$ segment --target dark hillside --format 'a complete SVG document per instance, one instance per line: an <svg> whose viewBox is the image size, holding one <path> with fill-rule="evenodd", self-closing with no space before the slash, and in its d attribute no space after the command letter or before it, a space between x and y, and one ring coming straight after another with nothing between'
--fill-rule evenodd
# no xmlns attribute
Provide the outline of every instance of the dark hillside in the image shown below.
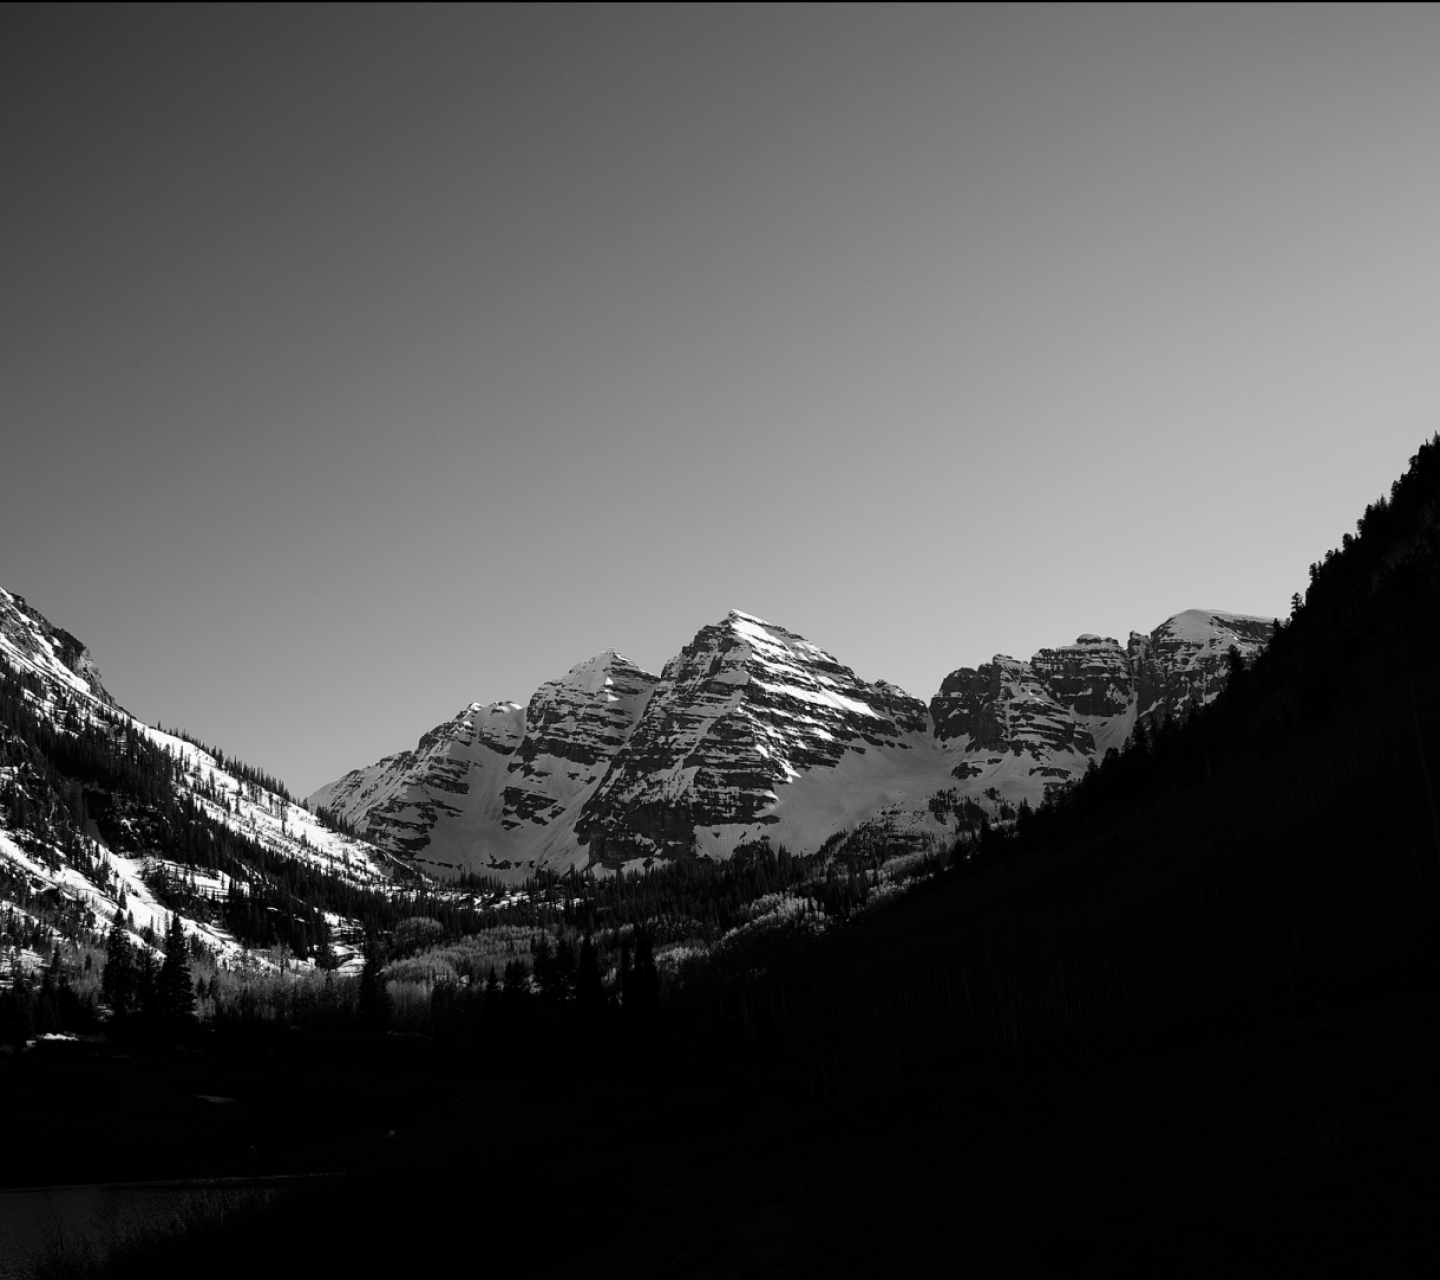
<svg viewBox="0 0 1440 1280"><path fill-rule="evenodd" d="M1440 444L1422 447L1406 476L1359 521L1360 533L1314 568L1308 594L1252 669L1236 668L1227 691L1209 708L1092 773L1069 799L1027 818L1013 837L986 842L941 886L783 960L765 980L719 982L714 997L731 1004L740 1041L764 1042L790 1066L805 1097L837 1099L887 1093L928 1070L998 1054L1042 1055L1085 1061L1275 1029L1313 1012L1429 983L1434 977L1436 908L1440 901L1440 643Z"/></svg>

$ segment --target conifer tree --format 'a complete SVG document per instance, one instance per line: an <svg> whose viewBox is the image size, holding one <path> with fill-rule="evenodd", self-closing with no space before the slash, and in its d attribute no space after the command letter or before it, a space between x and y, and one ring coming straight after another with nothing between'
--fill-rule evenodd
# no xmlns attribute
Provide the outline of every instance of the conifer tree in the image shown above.
<svg viewBox="0 0 1440 1280"><path fill-rule="evenodd" d="M553 965L554 994L561 999L572 998L576 992L576 961L574 951L568 939L563 937L558 940L554 950Z"/></svg>
<svg viewBox="0 0 1440 1280"><path fill-rule="evenodd" d="M165 956L157 981L157 994L160 1013L168 1028L177 1031L187 1029L195 1022L195 999L188 964L188 947L178 915L172 915L165 943Z"/></svg>
<svg viewBox="0 0 1440 1280"><path fill-rule="evenodd" d="M378 941L372 938L367 944L365 951L365 966L361 975L359 995L359 1015L362 1030L374 1034L381 1034L388 1028L391 1013L389 993L381 972L385 960Z"/></svg>
<svg viewBox="0 0 1440 1280"><path fill-rule="evenodd" d="M106 961L101 977L102 993L115 1018L122 1020L135 1012L138 980L134 949L119 912L117 912L106 942Z"/></svg>
<svg viewBox="0 0 1440 1280"><path fill-rule="evenodd" d="M532 970L536 984L542 997L551 999L560 997L562 993L560 989L554 951L551 945L549 934L543 931L532 943Z"/></svg>
<svg viewBox="0 0 1440 1280"><path fill-rule="evenodd" d="M598 1011L604 1004L604 995L599 968L597 952L591 935L587 933L582 940L576 976L576 995L581 1008L588 1013Z"/></svg>
<svg viewBox="0 0 1440 1280"><path fill-rule="evenodd" d="M149 945L138 948L134 1011L147 1023L153 1023L159 1015L158 988L158 970L153 951Z"/></svg>
<svg viewBox="0 0 1440 1280"><path fill-rule="evenodd" d="M646 930L637 928L635 938L635 951L634 966L630 981L631 1012L638 1021L648 1021L658 1009L659 999L659 979L651 940Z"/></svg>
<svg viewBox="0 0 1440 1280"><path fill-rule="evenodd" d="M631 957L630 942L628 938L622 938L618 977L619 985L619 995L622 1008L627 1007L632 998L633 976Z"/></svg>

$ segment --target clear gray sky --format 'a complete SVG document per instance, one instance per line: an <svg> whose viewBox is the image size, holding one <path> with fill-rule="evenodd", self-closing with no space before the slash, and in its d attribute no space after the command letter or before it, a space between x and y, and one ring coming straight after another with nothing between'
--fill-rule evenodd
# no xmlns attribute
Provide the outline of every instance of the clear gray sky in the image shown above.
<svg viewBox="0 0 1440 1280"><path fill-rule="evenodd" d="M113 693L141 717L179 726L278 774L301 793L413 740L471 700L517 699L608 645L655 671L700 628L735 606L801 631L869 679L887 677L928 698L948 670L1097 632L1122 637L1190 606L1273 614L1440 423L1440 14L1434 9L324 9L6 9L0 21L0 579L90 645Z"/></svg>

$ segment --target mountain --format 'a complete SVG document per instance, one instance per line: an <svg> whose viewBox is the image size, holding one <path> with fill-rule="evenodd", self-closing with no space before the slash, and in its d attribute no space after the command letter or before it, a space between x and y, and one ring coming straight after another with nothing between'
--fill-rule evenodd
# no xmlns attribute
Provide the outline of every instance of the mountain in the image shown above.
<svg viewBox="0 0 1440 1280"><path fill-rule="evenodd" d="M1039 777L1041 791L1069 781L1112 749L1124 747L1139 724L1149 732L1215 698L1226 680L1231 647L1250 662L1270 638L1275 620L1208 610L1189 610L1167 620L1147 635L1132 631L1124 650L1115 639L1082 634L1073 645L1041 650L1027 663L1002 655L977 669L962 668L946 677L930 706L936 739L964 747L959 777L981 780L1008 796L1020 790L1033 801L1036 788L1026 782Z"/></svg>
<svg viewBox="0 0 1440 1280"><path fill-rule="evenodd" d="M867 817L887 800L882 776L902 798L933 770L925 705L888 683L867 684L823 649L785 629L734 610L722 622L702 629L691 643L666 664L654 694L608 774L580 814L576 831L593 862L612 866L634 858L691 851L724 856L741 843L767 835L798 850L811 850L853 818ZM817 789L804 783L823 778Z"/></svg>
<svg viewBox="0 0 1440 1280"><path fill-rule="evenodd" d="M1231 648L1248 662L1266 645L1274 620L1207 610L1186 611L1126 643L1084 634L1073 645L1041 650L1028 663L999 654L990 664L953 671L928 704L883 680L869 684L812 641L736 609L701 631L655 678L610 650L541 687L527 703L471 704L408 750L352 772L315 792L308 800L353 824L368 840L433 872L479 871L513 880L541 869L608 868L693 853L718 858L761 838L808 853L845 832L879 824L892 840L951 840L967 801L994 815L1040 801L1144 727L1148 732L1214 699L1228 677Z"/></svg>
<svg viewBox="0 0 1440 1280"><path fill-rule="evenodd" d="M146 724L120 707L102 684L99 671L85 646L12 593L0 589L0 946L32 968L48 959L55 942L88 940L121 913L139 934L162 935L172 915L180 914L187 934L223 961L279 944L301 958L327 951L343 962L353 954L352 904L414 879L414 870L385 851L329 828L266 775L186 738Z"/></svg>
<svg viewBox="0 0 1440 1280"><path fill-rule="evenodd" d="M574 825L581 808L594 793L646 707L658 681L615 651L606 651L540 687L523 709L515 702L474 703L421 738L416 748L351 772L313 793L308 802L352 824L369 840L438 874L482 869L495 874L530 871L541 865L573 865Z"/></svg>
<svg viewBox="0 0 1440 1280"><path fill-rule="evenodd" d="M276 780L175 732L144 724L115 702L86 646L13 594L0 591L0 901L22 912L6 936L41 955L44 939L103 928L123 905L137 932L161 932L172 913L218 957L283 945L299 956L355 960L361 915L373 917L421 872L443 879L479 871L514 883L541 870L612 869L694 854L721 859L760 839L802 854L877 831L892 845L940 848L980 812L1002 816L1072 780L1141 725L1155 726L1213 698L1227 677L1232 646L1248 660L1264 645L1271 622L1211 611L1182 613L1125 645L1090 635L1022 662L1001 655L979 668L953 671L928 704L885 681L868 682L804 636L738 611L705 628L655 677L611 649L541 686L526 702L471 703L408 750L349 773L297 805Z"/></svg>

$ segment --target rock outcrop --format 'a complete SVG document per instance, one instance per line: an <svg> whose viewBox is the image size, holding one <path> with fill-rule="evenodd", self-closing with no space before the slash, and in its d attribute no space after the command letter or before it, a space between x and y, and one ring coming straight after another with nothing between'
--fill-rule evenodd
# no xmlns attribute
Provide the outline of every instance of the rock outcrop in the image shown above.
<svg viewBox="0 0 1440 1280"><path fill-rule="evenodd" d="M1148 634L1132 633L1125 649L1114 639L1082 634L1073 645L1040 650L1027 663L1002 655L979 668L962 668L947 676L930 706L937 741L961 747L954 775L963 781L980 776L1007 754L1030 760L1025 776L1044 778L1041 790L1066 783L1094 759L1126 744L1138 722L1152 729L1214 699L1229 676L1228 654L1232 646L1247 663L1266 644L1274 620L1194 609L1172 617Z"/></svg>
<svg viewBox="0 0 1440 1280"><path fill-rule="evenodd" d="M354 770L314 793L308 801L353 824L358 834L392 852L414 858L429 847L443 828L464 827L471 841L478 841L501 821L498 799L508 763L523 740L524 710L514 702L499 702L484 706L474 703L421 737L414 750L397 753L366 768Z"/></svg>
<svg viewBox="0 0 1440 1280"><path fill-rule="evenodd" d="M42 671L60 678L61 682L93 697L108 706L115 706L114 700L102 684L100 673L88 650L76 637L52 624L20 596L0 589L0 644Z"/></svg>
<svg viewBox="0 0 1440 1280"><path fill-rule="evenodd" d="M441 874L469 871L523 875L542 865L562 867L573 864L579 851L572 831L582 805L594 793L649 701L658 679L613 651L606 651L540 687L523 708L515 702L474 703L421 738L416 747L350 773L314 793L309 799L351 822L366 839L416 860L424 869Z"/></svg>

